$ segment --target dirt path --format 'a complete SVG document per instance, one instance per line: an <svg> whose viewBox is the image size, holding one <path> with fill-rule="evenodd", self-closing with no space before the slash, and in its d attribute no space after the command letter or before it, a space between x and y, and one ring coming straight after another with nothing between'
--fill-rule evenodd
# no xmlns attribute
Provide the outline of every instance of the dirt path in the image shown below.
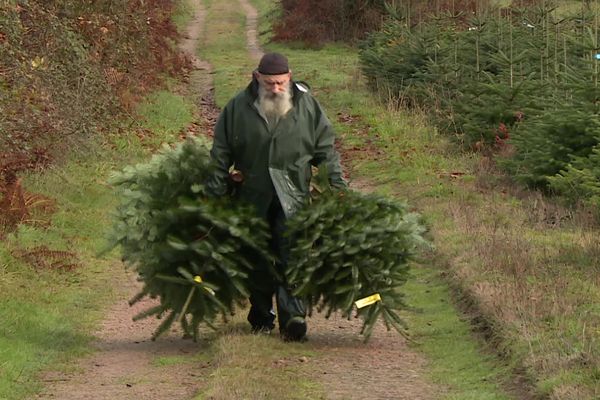
<svg viewBox="0 0 600 400"><path fill-rule="evenodd" d="M191 59L194 68L187 77L187 87L184 89L189 97L193 98L196 106L195 109L198 113L196 116L196 125L190 128L190 133L195 134L201 133L211 135L213 127L219 114L219 109L216 107L214 99L214 89L212 79L212 67L210 63L199 58L196 51L201 38L205 23L205 11L200 0L191 1L196 10L195 16L188 27L185 37L180 44L181 50L187 54Z"/></svg>
<svg viewBox="0 0 600 400"><path fill-rule="evenodd" d="M322 314L315 314L309 321L309 340L307 344L318 356L315 378L324 385L329 400L375 399L414 400L423 400L434 399L441 390L425 380L424 373L426 362L422 356L409 348L405 339L395 332L387 332L383 324L376 327L369 342L365 345L359 335L362 322L356 319L349 321L337 315L325 319ZM238 0L246 13L247 48L251 57L257 61L263 53L258 42L257 33L258 12L247 0ZM367 192L373 190L372 186L363 180L354 178L351 185L353 189Z"/></svg>
<svg viewBox="0 0 600 400"><path fill-rule="evenodd" d="M207 364L194 360L194 356L202 352L203 343L194 343L190 340L183 340L180 332L173 330L153 343L150 338L157 325L157 321L151 318L136 322L131 321L133 316L153 305L151 300L141 301L131 308L126 301L139 291L139 285L130 273L123 277L127 281L122 300L109 311L96 336L94 347L97 351L91 356L81 360L72 372L49 373L41 378L47 385L45 389L37 398L42 399L80 400L133 399L137 400L190 399L201 389L202 376L206 371ZM194 70L190 72L188 90L192 90L200 111L199 122L191 130L207 129L214 123L216 108L212 100L211 65L197 58L196 48L204 23L204 11L200 0L194 0L195 16L180 47L193 59Z"/></svg>
<svg viewBox="0 0 600 400"><path fill-rule="evenodd" d="M328 320L319 315L309 319L309 345L318 355L318 373L314 375L323 384L329 400L375 399L414 400L423 400L434 399L440 390L424 379L425 360L407 346L406 341L395 332L387 332L383 326L376 327L368 344L363 343L359 333L361 324L359 320L348 321L339 317L332 317Z"/></svg>
<svg viewBox="0 0 600 400"><path fill-rule="evenodd" d="M198 344L188 340L181 340L181 334L174 331L155 342L150 341L151 335L157 325L154 319L133 322L131 317L153 305L150 301L142 301L131 308L125 299L112 308L97 335L95 346L97 353L80 361L75 371L68 373L48 373L43 380L49 384L38 399L83 400L130 399L148 400L169 399L189 399L198 391L204 366L200 363L185 362L169 364L168 360L178 360L183 356L191 356L199 352L201 348ZM138 290L138 285L131 276L126 289L133 296Z"/></svg>
<svg viewBox="0 0 600 400"><path fill-rule="evenodd" d="M257 61L261 58L264 53L260 47L258 39L258 13L256 9L246 0L239 0L240 4L246 15L246 30L247 48L251 58Z"/></svg>

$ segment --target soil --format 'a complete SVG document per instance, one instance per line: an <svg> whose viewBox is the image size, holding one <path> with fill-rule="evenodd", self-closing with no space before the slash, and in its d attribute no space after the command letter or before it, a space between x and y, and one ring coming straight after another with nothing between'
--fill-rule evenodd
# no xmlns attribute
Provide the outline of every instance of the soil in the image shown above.
<svg viewBox="0 0 600 400"><path fill-rule="evenodd" d="M156 360L164 356L165 360L183 356L191 360L193 355L201 353L202 349L201 345L190 340L182 340L182 334L174 330L157 341L150 341L151 336L157 325L156 319L149 319L133 322L132 317L155 304L150 300L144 300L130 307L125 298L112 308L96 334L95 353L90 357L81 360L73 372L47 373L42 380L47 383L47 388L36 398L43 399L81 400L131 399L142 400L177 399L190 399L200 388L202 372L205 366L201 363L183 362L162 367ZM126 290L132 296L140 290L138 284L131 275Z"/></svg>
<svg viewBox="0 0 600 400"><path fill-rule="evenodd" d="M362 321L354 319L350 321L337 316L326 319L319 315L309 319L309 345L319 354L317 379L323 384L329 400L375 399L416 400L434 399L441 390L424 379L426 363L423 356L411 350L406 340L394 331L387 332L383 324L376 327L369 342L365 344L359 334Z"/></svg>
<svg viewBox="0 0 600 400"><path fill-rule="evenodd" d="M183 39L180 44L181 50L192 60L193 70L186 76L187 80L187 86L185 89L188 93L189 97L193 98L196 105L196 122L188 130L190 134L196 134L200 133L208 136L212 136L212 130L216 122L220 111L216 105L214 99L214 89L212 81L212 65L206 61L199 58L196 50L203 31L205 18L205 11L200 0L189 2L195 6L195 15L188 27Z"/></svg>
<svg viewBox="0 0 600 400"><path fill-rule="evenodd" d="M153 305L151 300L142 301L130 308L126 300L139 291L139 285L131 275L123 299L110 310L96 335L95 353L80 361L73 372L49 373L42 378L48 384L39 399L83 400L110 399L191 399L202 387L202 376L208 374L207 364L193 359L203 351L203 344L183 339L181 333L174 329L156 341L149 340L158 323L153 318L134 322L131 317ZM335 315L328 319L317 313L309 319L308 341L304 344L317 355L311 361L314 379L322 384L329 399L401 399L422 400L435 399L441 390L425 380L426 361L420 354L412 350L405 339L396 332L387 332L383 325L376 327L369 342L365 344L359 334L361 321L344 319ZM197 123L189 129L190 133L209 132L219 112L213 101L210 64L197 58L195 50L203 27L205 13L200 0L195 0L196 14L180 47L192 58L195 69L189 73L189 89L196 100L200 115ZM247 48L252 58L258 60L263 54L257 40L257 11L245 0L240 0L240 5L247 14ZM355 179L352 186L366 192L372 189L367 182ZM162 366L156 360L160 357L167 361ZM168 363L174 356L180 362Z"/></svg>

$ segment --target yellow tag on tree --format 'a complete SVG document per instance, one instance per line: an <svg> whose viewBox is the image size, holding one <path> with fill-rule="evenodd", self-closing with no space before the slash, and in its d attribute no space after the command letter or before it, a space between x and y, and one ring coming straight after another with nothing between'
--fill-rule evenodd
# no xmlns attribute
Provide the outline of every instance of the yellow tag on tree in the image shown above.
<svg viewBox="0 0 600 400"><path fill-rule="evenodd" d="M194 281L197 283L201 283L203 282L202 278L198 275L194 277ZM208 287L204 287L205 290L209 293L214 296L215 295L215 291L212 289Z"/></svg>
<svg viewBox="0 0 600 400"><path fill-rule="evenodd" d="M208 287L204 287L205 290L212 295L215 296L215 294L216 294L214 290Z"/></svg>
<svg viewBox="0 0 600 400"><path fill-rule="evenodd" d="M379 293L376 293L372 295L355 301L355 304L358 309L362 308L375 303L382 300Z"/></svg>

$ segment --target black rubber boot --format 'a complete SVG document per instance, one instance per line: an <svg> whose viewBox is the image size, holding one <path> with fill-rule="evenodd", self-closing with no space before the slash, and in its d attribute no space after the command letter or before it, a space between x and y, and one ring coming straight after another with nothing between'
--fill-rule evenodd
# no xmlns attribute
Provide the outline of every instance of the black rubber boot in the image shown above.
<svg viewBox="0 0 600 400"><path fill-rule="evenodd" d="M281 333L284 340L289 341L302 341L306 340L307 326L306 322L304 318L299 316L290 318Z"/></svg>

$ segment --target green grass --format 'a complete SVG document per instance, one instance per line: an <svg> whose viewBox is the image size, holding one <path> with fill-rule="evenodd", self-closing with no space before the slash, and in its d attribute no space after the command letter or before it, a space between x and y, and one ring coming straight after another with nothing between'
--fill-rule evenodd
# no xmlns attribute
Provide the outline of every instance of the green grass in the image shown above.
<svg viewBox="0 0 600 400"><path fill-rule="evenodd" d="M256 63L248 58L245 48L246 39L245 32L245 15L238 3L228 1L212 0L203 0L207 11L205 32L203 42L200 46L200 54L202 58L210 61L214 67L213 82L215 90L215 103L222 108L230 98L240 90L244 89L251 77L252 72L256 67Z"/></svg>
<svg viewBox="0 0 600 400"><path fill-rule="evenodd" d="M285 343L276 335L249 335L244 313L241 313L215 337L208 351L214 367L204 389L196 396L195 400L263 399L317 400L326 398L323 388L313 380L307 363L302 360L316 359L317 355L303 344Z"/></svg>
<svg viewBox="0 0 600 400"><path fill-rule="evenodd" d="M126 271L115 252L99 259L97 255L107 247L112 212L117 202L107 180L112 171L148 156L148 148L153 149L160 143L176 140L176 134L192 121L190 105L181 97L162 91L150 95L139 109L145 127L151 131L142 143L133 132L107 135L102 143L93 143L87 152L77 151L67 156L63 164L51 166L41 173L24 176L23 185L26 192L44 196L54 203L56 212L49 215L32 208L32 219L51 222L43 225L24 224L0 243L0 314L3 320L0 329L0 398L10 400L29 398L42 387L38 375L42 370L68 370L73 359L90 352L91 335L109 304L125 294L120 290L119 280L126 279ZM52 270L41 261L32 263L16 255L21 253L34 251L44 245L49 251L66 251L61 261L76 264L73 270ZM41 260L50 258L41 251Z"/></svg>
<svg viewBox="0 0 600 400"><path fill-rule="evenodd" d="M28 301L2 297L2 304L0 311L3 317L3 325L0 329L0 354L2 377L0 381L0 398L7 399L23 399L40 387L34 378L39 369L51 362L55 362L63 359L63 352L80 353L84 348L87 338L84 334L77 332L72 323L65 319L62 314L65 310L55 306L57 300L51 298L47 283L40 281L36 288L42 293L29 298ZM52 305L46 307L40 307L37 303L44 300ZM63 297L60 301L70 300Z"/></svg>
<svg viewBox="0 0 600 400"><path fill-rule="evenodd" d="M192 0L179 0L176 2L175 11L172 16L172 20L176 27L179 32L184 32L193 17L193 12L194 10L192 4L189 2Z"/></svg>
<svg viewBox="0 0 600 400"><path fill-rule="evenodd" d="M153 93L146 98L137 108L137 113L140 118L140 126L154 132L153 139L154 142L167 139L177 139L176 134L180 132L192 122L193 118L193 104L188 100L181 96L165 90L161 90Z"/></svg>
<svg viewBox="0 0 600 400"><path fill-rule="evenodd" d="M0 399L24 399L40 388L36 373L51 365L55 368L66 368L66 361L89 351L87 345L92 337L88 334L95 325L104 307L116 294L111 283L124 274L117 268L121 268L114 258L96 259L95 255L106 244L105 231L108 221L108 210L114 203L109 189L102 184L103 175L99 171L106 168L107 164L77 159L68 162L64 165L53 167L41 174L26 176L24 186L28 192L42 194L56 200L58 210L52 217L51 226L43 228L24 225L0 244L0 314L2 318L0 329ZM23 251L33 250L38 246L45 246L50 250L62 250L72 252L75 256L64 258L77 264L73 271L48 270L41 266L32 265L13 255Z"/></svg>
<svg viewBox="0 0 600 400"><path fill-rule="evenodd" d="M414 276L403 289L407 294L407 302L420 311L409 315L407 319L410 326L410 334L417 342L416 348L425 353L429 359L431 381L447 388L443 398L457 400L507 399L511 398L503 392L501 385L509 375L509 368L499 365L495 355L482 352L480 343L473 339L470 325L467 319L460 315L452 303L452 297L447 284L441 279L437 270L431 267L420 266L413 269Z"/></svg>
<svg viewBox="0 0 600 400"><path fill-rule="evenodd" d="M184 356L162 356L164 357L159 357L153 360L153 364L159 366L163 367L167 367L173 365L183 364L189 362L188 358Z"/></svg>

